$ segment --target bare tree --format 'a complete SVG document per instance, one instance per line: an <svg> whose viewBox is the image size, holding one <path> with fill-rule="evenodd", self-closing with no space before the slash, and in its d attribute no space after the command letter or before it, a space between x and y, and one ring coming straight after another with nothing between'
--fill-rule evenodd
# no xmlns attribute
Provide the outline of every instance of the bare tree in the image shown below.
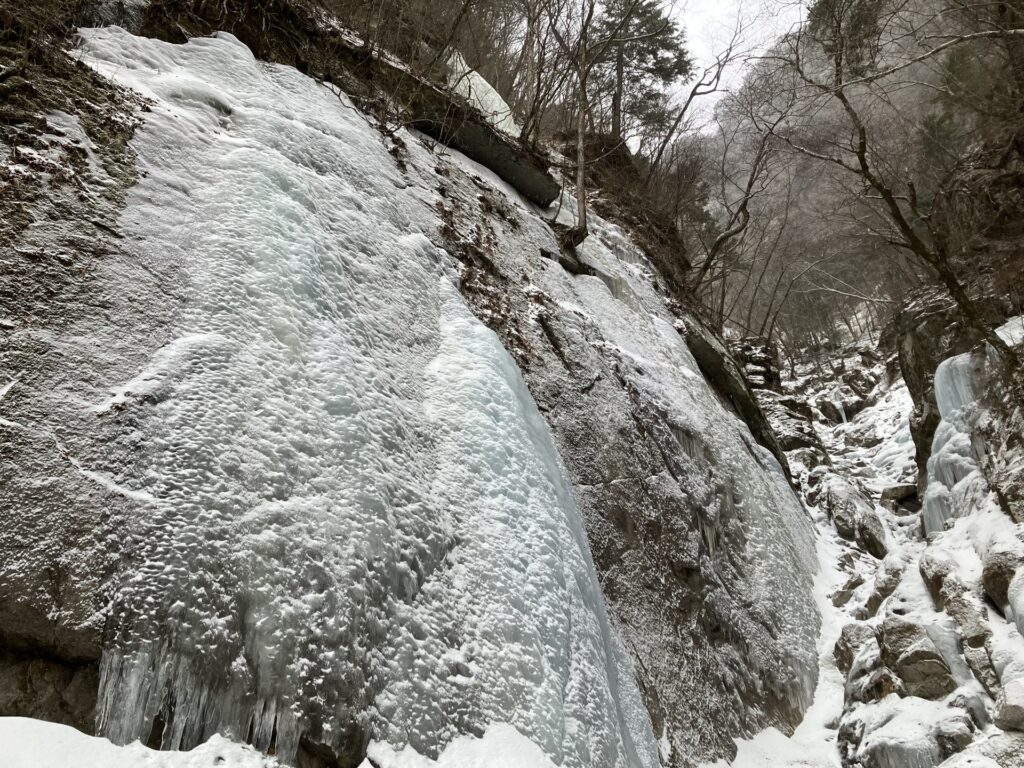
<svg viewBox="0 0 1024 768"><path fill-rule="evenodd" d="M969 295L954 266L955 257L964 255L953 250L954 238L935 215L935 193L926 205L906 159L911 140L893 135L917 128L899 102L901 93L929 76L917 68L953 46L988 37L1013 37L1024 34L1024 29L995 30L959 35L926 50L906 44L897 14L873 21L877 29L857 16L858 0L823 0L812 23L787 37L766 59L779 65L771 75L776 87L770 98L763 100L756 122L761 133L797 153L856 177L862 186L860 198L876 207L886 224L883 235L891 246L908 252L933 271L962 312L1007 363L1017 365L1017 355L995 332L992 324Z"/></svg>
<svg viewBox="0 0 1024 768"><path fill-rule="evenodd" d="M640 38L621 35L641 0L629 0L615 25L603 35L595 38L595 29L599 8L597 0L541 0L552 36L570 63L576 82L575 146L576 154L576 195L577 211L576 224L566 233L565 243L573 247L580 245L588 235L588 201L586 187L586 137L591 118L590 97L588 88L591 74L609 47L614 44L623 44Z"/></svg>

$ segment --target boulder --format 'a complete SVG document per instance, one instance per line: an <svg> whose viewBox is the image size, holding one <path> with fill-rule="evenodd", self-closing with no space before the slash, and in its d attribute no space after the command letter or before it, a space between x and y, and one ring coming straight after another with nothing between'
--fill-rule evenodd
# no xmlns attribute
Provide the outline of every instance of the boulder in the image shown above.
<svg viewBox="0 0 1024 768"><path fill-rule="evenodd" d="M933 704L926 708L913 705L895 705L888 699L866 709L879 711L866 713L863 736L857 755L859 763L848 763L870 768L896 768L900 766L919 768L932 768L965 748L971 743L975 727L969 715L962 710Z"/></svg>
<svg viewBox="0 0 1024 768"><path fill-rule="evenodd" d="M962 653L971 671L987 692L994 698L999 689L999 681L987 648L992 633L988 625L984 611L973 595L953 574L945 578L936 601L956 623L962 646Z"/></svg>
<svg viewBox="0 0 1024 768"><path fill-rule="evenodd" d="M1005 611L1008 602L1008 592L1010 584L1021 562L1020 552L1012 549L993 547L984 553L982 564L982 584L986 593L995 604Z"/></svg>
<svg viewBox="0 0 1024 768"><path fill-rule="evenodd" d="M877 513L873 510L861 510L857 518L856 533L856 539L863 549L873 556L883 560L888 552L886 541L886 531Z"/></svg>
<svg viewBox="0 0 1024 768"><path fill-rule="evenodd" d="M976 741L961 753L951 757L941 764L940 768L1024 768L1024 734L1012 733L994 733L985 739Z"/></svg>
<svg viewBox="0 0 1024 768"><path fill-rule="evenodd" d="M864 577L860 574L855 572L842 587L834 592L830 597L833 606L837 607L841 607L849 602L859 587L864 584Z"/></svg>
<svg viewBox="0 0 1024 768"><path fill-rule="evenodd" d="M823 493L819 496L821 505L833 523L839 536L849 541L856 540L858 511L867 505L860 492L844 479L837 475L831 474L823 481Z"/></svg>
<svg viewBox="0 0 1024 768"><path fill-rule="evenodd" d="M975 729L973 721L962 713L958 712L956 716L945 719L939 722L935 731L936 740L943 758L963 751L972 742Z"/></svg>
<svg viewBox="0 0 1024 768"><path fill-rule="evenodd" d="M962 642L966 646L973 648L983 648L988 638L991 634L983 609L974 599L973 595L954 576L946 580L940 592L940 597L945 610L956 622Z"/></svg>
<svg viewBox="0 0 1024 768"><path fill-rule="evenodd" d="M1024 674L1011 677L1004 675L1001 688L996 697L995 725L1004 730L1024 731Z"/></svg>
<svg viewBox="0 0 1024 768"><path fill-rule="evenodd" d="M890 486L882 490L881 495L881 499L882 503L889 502L895 505L916 496L918 487L914 484L898 484L900 485Z"/></svg>
<svg viewBox="0 0 1024 768"><path fill-rule="evenodd" d="M991 718L985 697L979 692L975 690L956 692L950 702L950 706L960 708L968 713L977 728L983 730L991 724Z"/></svg>
<svg viewBox="0 0 1024 768"><path fill-rule="evenodd" d="M947 551L933 547L928 547L919 560L919 570L926 586L937 605L941 606L941 591L944 581L953 571L956 563Z"/></svg>
<svg viewBox="0 0 1024 768"><path fill-rule="evenodd" d="M915 622L899 616L890 616L882 623L880 643L883 662L895 671L903 681L909 695L927 699L940 699L957 687L948 665L923 627Z"/></svg>
<svg viewBox="0 0 1024 768"><path fill-rule="evenodd" d="M952 756L940 764L940 768L1001 768L1001 764L989 757L969 751L965 751Z"/></svg>
<svg viewBox="0 0 1024 768"><path fill-rule="evenodd" d="M893 694L904 698L907 694L902 681L888 667L879 667L860 678L847 684L845 691L845 695L848 702L870 703L880 701Z"/></svg>
<svg viewBox="0 0 1024 768"><path fill-rule="evenodd" d="M903 562L892 558L885 559L875 578L873 589L862 608L858 609L856 617L862 619L870 618L876 614L881 605L897 588L902 578L903 572Z"/></svg>
<svg viewBox="0 0 1024 768"><path fill-rule="evenodd" d="M1024 633L1024 568L1020 568L1011 580L1007 592L1007 614L1015 623L1019 632Z"/></svg>
<svg viewBox="0 0 1024 768"><path fill-rule="evenodd" d="M850 672L854 659L865 644L870 643L877 646L877 641L874 629L865 623L853 622L844 626L834 648L834 655L837 666L844 675Z"/></svg>

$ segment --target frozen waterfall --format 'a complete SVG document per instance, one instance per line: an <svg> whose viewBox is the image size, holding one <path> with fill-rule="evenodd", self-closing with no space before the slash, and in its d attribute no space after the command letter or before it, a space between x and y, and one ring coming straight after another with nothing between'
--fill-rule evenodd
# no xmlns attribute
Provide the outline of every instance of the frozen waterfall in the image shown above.
<svg viewBox="0 0 1024 768"><path fill-rule="evenodd" d="M110 29L84 30L83 61L150 98L152 111L133 141L143 176L131 192L119 226L140 268L165 274L173 287L171 327L159 338L139 339L150 361L130 380L113 384L90 404L98 419L119 425L122 437L86 469L131 504L101 671L100 728L115 742L158 737L165 747L190 747L217 731L293 758L302 734L343 754L356 754L371 736L433 756L460 733L482 733L490 723L510 723L562 766L656 766L658 749L630 667L607 616L583 528L552 440L510 356L462 304L446 254L432 246L434 183L416 169L432 167L425 149L408 143L418 162L401 171L378 133L344 97L286 67L263 64L227 34L176 46Z"/></svg>
<svg viewBox="0 0 1024 768"><path fill-rule="evenodd" d="M977 416L978 401L987 385L994 383L992 372L996 360L994 351L986 345L984 350L956 355L941 361L935 372L934 389L941 420L936 429L927 466L928 482L923 502L923 521L927 533L941 532L951 519L967 516L985 505L990 489L980 470L979 462L983 460L983 446L977 444L973 421ZM997 333L1009 344L1019 343L1024 335L1021 331L1022 318L1018 316L997 329Z"/></svg>

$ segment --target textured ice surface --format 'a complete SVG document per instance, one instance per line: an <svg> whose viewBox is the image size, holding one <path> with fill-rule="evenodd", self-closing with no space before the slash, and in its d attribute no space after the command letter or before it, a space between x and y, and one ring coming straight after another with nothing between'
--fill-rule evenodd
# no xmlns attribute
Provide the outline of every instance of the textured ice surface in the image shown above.
<svg viewBox="0 0 1024 768"><path fill-rule="evenodd" d="M923 503L924 526L928 533L940 531L949 519L965 516L989 504L990 489L980 469L983 447L976 445L974 420L978 417L978 400L985 387L996 380L992 373L996 358L991 347L985 350L960 354L942 361L937 368L934 379L935 396L942 419L935 431L928 466L928 483ZM1021 317L1015 317L996 330L1006 343L1018 343L1024 336Z"/></svg>
<svg viewBox="0 0 1024 768"><path fill-rule="evenodd" d="M935 397L942 417L947 419L955 411L974 401L977 397L977 385L978 367L973 355L968 352L943 360L936 369L934 380Z"/></svg>
<svg viewBox="0 0 1024 768"><path fill-rule="evenodd" d="M94 466L131 504L102 671L99 727L117 743L146 737L159 713L166 747L192 746L219 731L291 758L302 732L337 749L356 748L367 733L432 757L455 736L507 720L562 766L655 765L656 745L628 663L609 624L577 510L547 429L514 364L495 336L471 317L452 285L447 256L424 237L437 228L431 159L413 141L411 171L400 171L383 141L346 99L287 68L259 64L237 40L226 35L176 46L107 29L84 30L83 59L152 99L152 111L133 142L144 177L132 191L119 227L142 262L173 264L183 277L172 330L143 368L89 405L100 421L118 424L132 460Z"/></svg>

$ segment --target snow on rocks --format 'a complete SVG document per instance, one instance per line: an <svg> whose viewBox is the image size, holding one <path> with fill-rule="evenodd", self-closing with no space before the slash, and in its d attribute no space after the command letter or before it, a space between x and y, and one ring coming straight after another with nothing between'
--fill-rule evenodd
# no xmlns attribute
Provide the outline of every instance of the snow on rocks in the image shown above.
<svg viewBox="0 0 1024 768"><path fill-rule="evenodd" d="M989 359L983 352L958 356L940 363L935 385L943 420L936 431L923 508L917 499L915 452L908 423L913 407L906 386L899 380L872 393L873 404L845 422L839 412L823 415L835 425L814 424L829 458L810 465L790 459L806 499L816 513L822 539L834 538L841 553L832 563L834 588L830 598L837 611L825 617L842 627L833 645L841 698L824 738L837 744L842 765L866 768L932 768L938 765L1008 765L1012 732L1022 727L1020 658L1024 656L1018 617L1024 615L1024 556L1020 526L997 505L979 465L989 458L978 427L989 424L976 402L990 384ZM766 765L818 765L813 759L802 760L781 746ZM802 392L808 401L821 404L839 390L824 383L819 393ZM784 397L793 397L791 382L784 382ZM741 743L740 757L751 754ZM881 380L877 372L864 381ZM742 759L736 765L759 765Z"/></svg>

